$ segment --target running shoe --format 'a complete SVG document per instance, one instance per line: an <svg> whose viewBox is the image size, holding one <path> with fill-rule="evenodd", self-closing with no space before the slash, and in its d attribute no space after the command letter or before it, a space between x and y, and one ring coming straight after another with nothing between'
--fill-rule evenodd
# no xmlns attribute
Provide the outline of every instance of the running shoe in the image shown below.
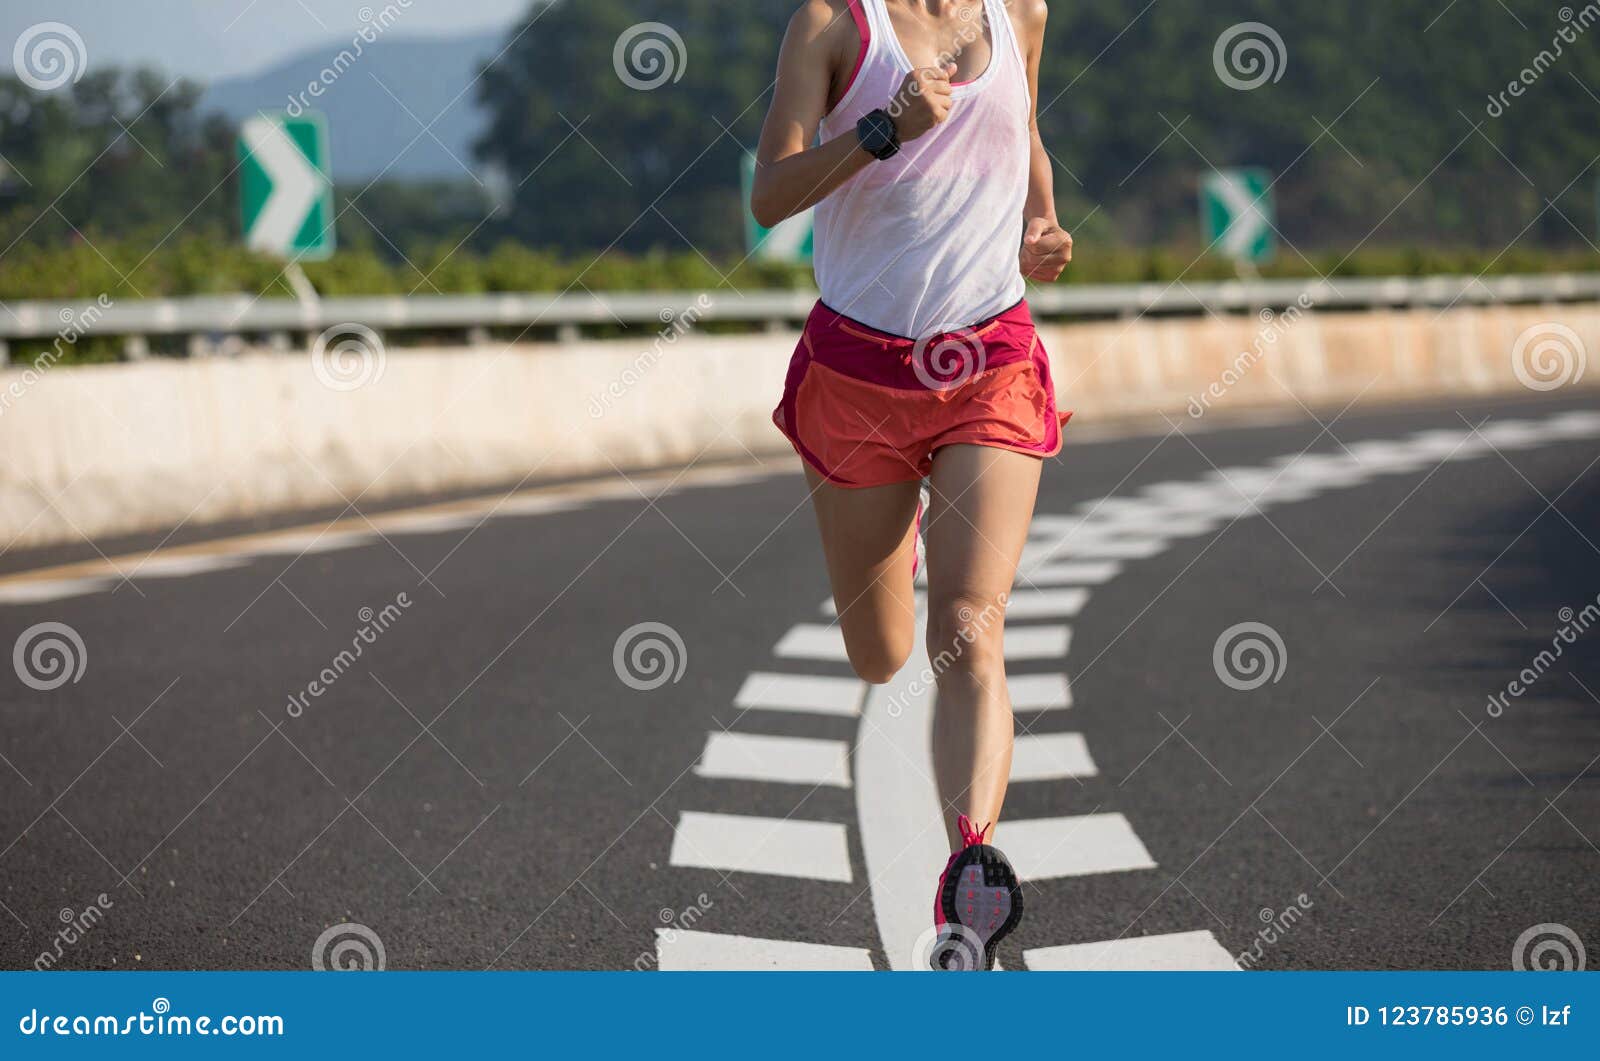
<svg viewBox="0 0 1600 1061"><path fill-rule="evenodd" d="M991 826L976 829L964 814L957 819L964 847L951 856L937 886L934 916L939 938L929 959L934 971L976 971L993 969L998 944L1015 929L1023 916L1023 897L1015 872L1003 853L983 841Z"/></svg>

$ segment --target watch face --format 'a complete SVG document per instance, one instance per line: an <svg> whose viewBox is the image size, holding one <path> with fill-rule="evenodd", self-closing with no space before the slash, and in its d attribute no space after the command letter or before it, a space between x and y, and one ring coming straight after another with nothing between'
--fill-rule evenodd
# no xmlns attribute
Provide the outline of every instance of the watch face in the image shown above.
<svg viewBox="0 0 1600 1061"><path fill-rule="evenodd" d="M867 151L881 158L886 157L885 152L892 153L896 130L890 117L885 113L880 111L870 113L863 119L860 136L863 146Z"/></svg>

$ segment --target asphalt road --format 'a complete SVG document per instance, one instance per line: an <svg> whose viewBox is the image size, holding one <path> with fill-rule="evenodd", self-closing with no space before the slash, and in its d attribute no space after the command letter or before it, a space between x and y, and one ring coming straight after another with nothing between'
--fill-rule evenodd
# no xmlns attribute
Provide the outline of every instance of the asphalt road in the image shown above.
<svg viewBox="0 0 1600 1061"><path fill-rule="evenodd" d="M71 968L304 969L331 925L394 968L685 968L718 964L907 967L939 865L922 865L925 836L894 849L893 802L914 814L926 768L921 706L855 684L828 641L824 574L795 464L652 477L592 490L466 503L431 517L349 515L334 532L166 545L127 580L95 572L95 553L5 556L0 609L3 645L76 635L67 681L27 653L0 677L0 965ZM1509 968L1524 931L1549 924L1600 948L1600 635L1581 614L1600 592L1600 429L1591 394L1556 395L1399 408L1368 405L1248 426L1188 422L1147 434L1075 438L1048 470L1011 631L1032 630L1011 668L1029 689L1027 778L1015 781L998 841L1027 875L1028 920L1001 952L1006 968L1217 967L1243 953L1255 968ZM1218 638L1241 623L1270 656L1266 683L1217 660ZM644 622L666 657L616 655L620 636ZM30 570L68 560L90 561L44 577Z"/></svg>

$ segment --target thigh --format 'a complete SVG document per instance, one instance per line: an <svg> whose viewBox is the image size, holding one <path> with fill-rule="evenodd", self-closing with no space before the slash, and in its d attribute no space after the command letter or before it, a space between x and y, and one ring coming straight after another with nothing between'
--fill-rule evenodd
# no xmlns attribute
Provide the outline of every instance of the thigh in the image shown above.
<svg viewBox="0 0 1600 1061"><path fill-rule="evenodd" d="M910 482L851 490L833 485L808 466L806 470L839 620L855 660L857 647L909 645L914 631L915 605L913 593L912 562L919 483Z"/></svg>
<svg viewBox="0 0 1600 1061"><path fill-rule="evenodd" d="M930 510L926 532L930 606L932 615L944 607L968 605L986 608L1011 590L1032 517L1042 465L1036 457L1007 450L970 445L950 445L939 450L933 461Z"/></svg>

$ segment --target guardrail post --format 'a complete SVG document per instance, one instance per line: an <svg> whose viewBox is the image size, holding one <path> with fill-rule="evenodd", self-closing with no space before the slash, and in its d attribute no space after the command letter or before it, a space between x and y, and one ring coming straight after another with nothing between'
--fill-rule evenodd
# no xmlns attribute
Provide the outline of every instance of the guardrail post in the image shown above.
<svg viewBox="0 0 1600 1061"><path fill-rule="evenodd" d="M466 337L467 344L472 347L487 346L490 342L490 334L489 329L483 326L473 326L467 330Z"/></svg>
<svg viewBox="0 0 1600 1061"><path fill-rule="evenodd" d="M274 353L289 353L292 348L292 339L289 333L282 331L274 331L267 336L267 348Z"/></svg>
<svg viewBox="0 0 1600 1061"><path fill-rule="evenodd" d="M147 335L128 335L124 340L123 351L124 359L128 361L141 361L147 359L150 354L150 349Z"/></svg>
<svg viewBox="0 0 1600 1061"><path fill-rule="evenodd" d="M567 344L576 343L580 338L580 332L577 324L563 323L556 329L556 338L558 343Z"/></svg>
<svg viewBox="0 0 1600 1061"><path fill-rule="evenodd" d="M9 343L4 340L0 340L0 368L4 368L10 365L10 352Z"/></svg>
<svg viewBox="0 0 1600 1061"><path fill-rule="evenodd" d="M187 341L187 349L188 357L192 359L202 359L208 357L212 354L212 344L207 336L198 334L191 334Z"/></svg>

